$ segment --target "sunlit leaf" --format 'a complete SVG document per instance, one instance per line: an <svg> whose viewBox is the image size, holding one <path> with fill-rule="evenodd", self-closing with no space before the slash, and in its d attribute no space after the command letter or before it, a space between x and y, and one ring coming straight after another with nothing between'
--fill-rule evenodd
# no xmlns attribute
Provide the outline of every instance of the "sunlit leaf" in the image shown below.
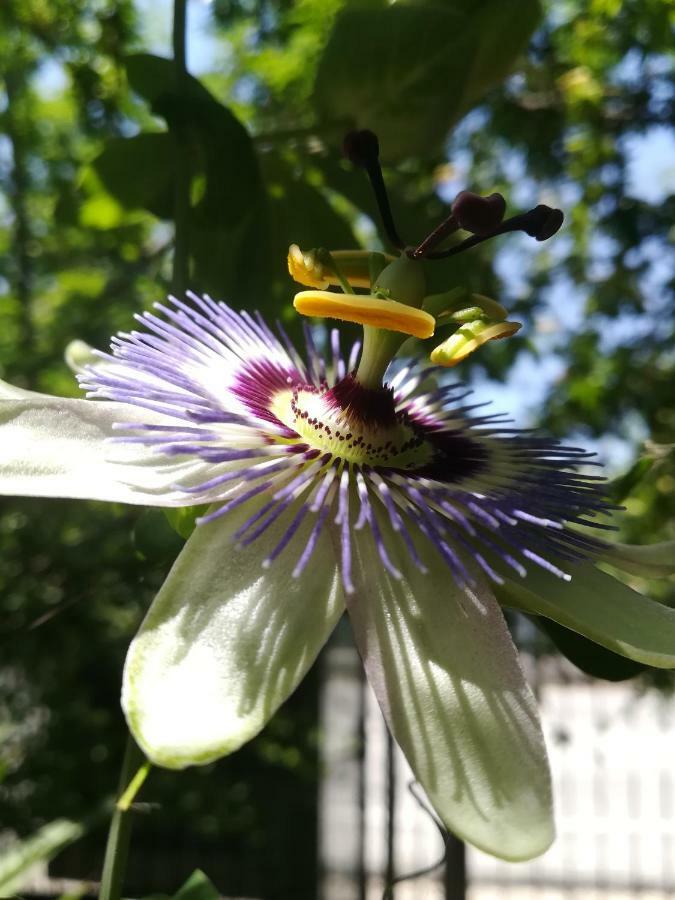
<svg viewBox="0 0 675 900"><path fill-rule="evenodd" d="M101 155L94 161L94 168L107 190L125 207L131 209L145 208L160 218L171 219L173 206L173 187L174 167L173 154L170 137L167 133L145 133L129 138L116 138L109 140Z"/></svg>
<svg viewBox="0 0 675 900"><path fill-rule="evenodd" d="M149 102L152 110L166 120L170 128L184 128L188 133L191 143L193 175L202 171L206 177L206 186L194 211L194 222L213 227L231 227L248 214L260 188L260 180L257 160L251 139L245 128L229 109L221 104L196 78L186 75L177 83L175 66L170 60L148 54L135 54L126 59L127 72L132 88Z"/></svg>
<svg viewBox="0 0 675 900"><path fill-rule="evenodd" d="M394 159L440 147L452 123L508 72L539 20L540 8L537 0L521 0L517 3L500 0L445 0L411 0L390 4L380 0L348 4L338 16L320 64L315 84L314 101L323 122L371 128L379 134L384 158Z"/></svg>

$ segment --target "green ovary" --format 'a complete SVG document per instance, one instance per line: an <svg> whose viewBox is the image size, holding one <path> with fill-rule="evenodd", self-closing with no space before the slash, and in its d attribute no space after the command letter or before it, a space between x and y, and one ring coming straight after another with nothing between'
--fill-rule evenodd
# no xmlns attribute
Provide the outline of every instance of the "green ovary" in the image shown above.
<svg viewBox="0 0 675 900"><path fill-rule="evenodd" d="M333 408L326 402L325 392L306 390L288 391L278 393L272 402L271 411L283 424L292 429L312 448L359 466L365 465L401 469L413 469L422 468L431 461L434 453L433 447L414 428L402 421L396 421L393 425L371 424L347 409Z"/></svg>

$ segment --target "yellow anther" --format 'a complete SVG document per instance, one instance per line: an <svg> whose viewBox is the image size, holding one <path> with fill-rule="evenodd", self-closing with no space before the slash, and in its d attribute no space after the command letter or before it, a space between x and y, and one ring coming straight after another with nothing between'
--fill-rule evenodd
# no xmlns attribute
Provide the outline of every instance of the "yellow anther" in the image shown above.
<svg viewBox="0 0 675 900"><path fill-rule="evenodd" d="M297 244L293 244L289 248L287 260L289 272L294 281L313 287L324 288L328 286L329 282L325 276L324 268L316 258L314 252L303 253Z"/></svg>
<svg viewBox="0 0 675 900"><path fill-rule="evenodd" d="M300 313L307 316L333 318L401 333L424 339L433 336L435 323L434 317L423 311L393 300L385 300L372 295L351 295L312 290L299 292L294 299L294 307Z"/></svg>
<svg viewBox="0 0 675 900"><path fill-rule="evenodd" d="M481 346L489 341L508 337L516 333L521 327L521 323L503 321L494 323L484 322L476 322L464 325L460 329L432 351L430 358L432 363L446 367L452 367L458 364Z"/></svg>
<svg viewBox="0 0 675 900"><path fill-rule="evenodd" d="M324 289L330 286L340 286L340 279L319 258L316 250L302 251L297 244L292 244L289 249L287 260L289 273L296 282L313 288ZM352 287L371 288L369 263L370 251L363 251L337 250L330 254L343 275ZM390 262L395 258L384 254L386 262Z"/></svg>

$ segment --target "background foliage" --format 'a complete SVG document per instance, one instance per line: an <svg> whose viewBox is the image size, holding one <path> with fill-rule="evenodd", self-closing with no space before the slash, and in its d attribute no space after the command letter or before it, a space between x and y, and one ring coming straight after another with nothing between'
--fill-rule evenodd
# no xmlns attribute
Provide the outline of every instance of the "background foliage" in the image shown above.
<svg viewBox="0 0 675 900"><path fill-rule="evenodd" d="M189 285L281 320L297 334L284 258L289 243L337 248L384 241L364 177L340 159L341 136L353 126L378 130L399 229L411 241L429 232L459 188L503 192L514 211L543 200L567 211L566 228L549 246L514 238L435 265L429 273L434 289L462 284L496 297L524 322L523 336L485 349L462 373L471 380L508 383L522 410L552 431L620 450L615 493L629 508L621 521L625 538L641 542L671 536L675 488L675 404L673 400L673 183L643 188L635 176L635 150L673 126L675 100L670 37L675 13L669 0L567 0L540 7L537 0L410 0L391 5L381 0L213 0L208 24L214 60L201 78L177 79L172 62L144 52L141 9L129 0L6 0L0 7L0 372L8 381L52 393L77 394L62 351L74 337L104 347L114 330L128 328L132 314L161 299L170 286L178 160L187 161ZM59 814L83 820L114 787L122 737L117 695L124 648L181 543L157 513L89 504L8 500L0 513L0 736L0 817L4 825L26 835ZM311 683L247 751L214 768L179 777L155 775L147 794L164 805L146 829L176 847L192 839L231 849L219 871L223 891L256 891L257 862L264 855L272 873L264 896L285 896L284 865L302 851L307 882L294 896L313 896L313 868L307 864L315 830L316 692ZM293 829L278 811L290 804L298 811ZM78 865L86 870L94 857L83 852ZM663 600L673 599L672 584L661 589Z"/></svg>

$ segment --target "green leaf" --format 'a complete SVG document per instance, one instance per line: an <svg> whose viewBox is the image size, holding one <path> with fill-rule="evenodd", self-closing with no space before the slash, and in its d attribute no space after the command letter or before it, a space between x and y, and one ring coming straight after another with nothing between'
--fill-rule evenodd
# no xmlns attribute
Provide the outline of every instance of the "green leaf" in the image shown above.
<svg viewBox="0 0 675 900"><path fill-rule="evenodd" d="M160 218L170 219L173 215L175 172L175 152L173 131L182 131L188 142L193 201L191 213L192 252L196 259L196 287L210 289L219 283L219 292L232 281L232 273L237 267L241 240L260 204L262 188L257 159L249 134L238 119L195 78L186 75L178 84L173 61L145 54L127 57L126 64L130 84L170 126L168 132L142 134L128 139L112 139L93 165L107 190L126 208L145 208ZM203 268L205 272L204 284L199 276ZM214 264L217 268L215 275L209 270Z"/></svg>
<svg viewBox="0 0 675 900"><path fill-rule="evenodd" d="M29 837L15 844L10 845L0 856L0 896L8 896L15 891L19 890L32 866L39 862L51 860L57 853L83 836L89 827L85 823L64 819L56 819L41 828Z"/></svg>
<svg viewBox="0 0 675 900"><path fill-rule="evenodd" d="M155 563L163 563L173 561L182 548L184 541L179 537L180 531L172 526L167 510L149 509L143 511L138 518L133 529L133 543L136 552L141 559ZM171 513L178 513L183 512L181 508L172 508Z"/></svg>
<svg viewBox="0 0 675 900"><path fill-rule="evenodd" d="M186 75L177 83L174 63L170 60L148 54L135 54L126 58L127 73L131 87L149 102L153 112L165 118L171 129L184 128L190 137L194 169L192 174L203 173L206 177L206 185L194 211L195 223L205 225L230 228L248 214L260 188L260 178L256 156L250 136L239 120L224 106L194 77Z"/></svg>
<svg viewBox="0 0 675 900"><path fill-rule="evenodd" d="M200 870L195 870L185 883L175 894L171 896L164 894L153 894L141 899L144 900L220 900L221 895L207 876Z"/></svg>
<svg viewBox="0 0 675 900"><path fill-rule="evenodd" d="M611 481L607 486L607 492L614 502L620 503L626 499L634 490L648 473L655 462L654 458L647 456L642 456L621 476Z"/></svg>
<svg viewBox="0 0 675 900"><path fill-rule="evenodd" d="M129 209L145 208L160 218L168 219L172 217L173 203L173 182L174 172L173 151L168 133L146 133L130 138L113 138L109 140L104 150L92 164L105 187L123 206Z"/></svg>
<svg viewBox="0 0 675 900"><path fill-rule="evenodd" d="M378 133L384 158L391 160L423 151L425 155L440 148L451 125L493 85L503 79L526 44L542 13L537 0L521 0L517 3L500 0L411 0L390 4L382 0L363 0L346 6L338 16L318 69L313 98L320 117L326 124L344 121L356 127L370 127Z"/></svg>
<svg viewBox="0 0 675 900"><path fill-rule="evenodd" d="M353 230L346 217L338 212L330 203L320 188L306 180L316 173L304 172L301 178L291 165L279 156L270 154L265 162L264 171L266 186L269 194L270 220L273 236L273 250L280 255L284 268L286 253L290 243L298 243L303 250L319 246L331 249L347 249L356 247L358 243ZM352 173L358 181L360 173Z"/></svg>
<svg viewBox="0 0 675 900"><path fill-rule="evenodd" d="M182 507L166 508L162 510L171 527L179 535L186 540L190 537L196 526L196 519L205 513L208 508L208 504L191 507Z"/></svg>
<svg viewBox="0 0 675 900"><path fill-rule="evenodd" d="M195 870L185 883L174 896L171 900L219 900L220 894L213 884L201 870Z"/></svg>
<svg viewBox="0 0 675 900"><path fill-rule="evenodd" d="M549 637L560 652L580 670L593 677L615 682L630 679L646 670L646 666L612 652L549 619L542 617L531 617L535 622Z"/></svg>

